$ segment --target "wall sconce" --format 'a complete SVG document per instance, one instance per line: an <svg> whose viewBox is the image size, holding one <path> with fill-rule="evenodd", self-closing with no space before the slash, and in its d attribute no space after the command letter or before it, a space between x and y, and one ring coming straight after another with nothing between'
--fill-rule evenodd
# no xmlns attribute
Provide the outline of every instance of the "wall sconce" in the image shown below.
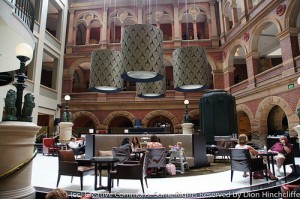
<svg viewBox="0 0 300 199"><path fill-rule="evenodd" d="M187 100L184 100L185 107L184 122L185 123L189 123L190 122L190 118L188 114L188 110L189 100L185 99Z"/></svg>
<svg viewBox="0 0 300 199"><path fill-rule="evenodd" d="M108 49L105 49L101 50L97 50L92 53L91 58L90 82L89 85L90 91L94 92L98 92L109 93L118 92L122 91L123 81L121 77L121 73L124 71L121 66L120 59L120 55L121 55L120 51Z"/></svg>
<svg viewBox="0 0 300 199"><path fill-rule="evenodd" d="M192 92L204 90L207 88L208 81L207 62L207 57L203 47L198 47L194 46L185 47L179 48L173 51L173 68L174 84L174 88L176 91L187 92Z"/></svg>
<svg viewBox="0 0 300 199"><path fill-rule="evenodd" d="M162 80L163 76L160 72L163 67L164 69L163 58L163 34L161 30L152 25L146 24L134 24L136 25L131 25L124 29L124 32L122 38L122 43L121 58L122 68L124 68L124 71L121 77L126 80L132 82L152 82Z"/></svg>

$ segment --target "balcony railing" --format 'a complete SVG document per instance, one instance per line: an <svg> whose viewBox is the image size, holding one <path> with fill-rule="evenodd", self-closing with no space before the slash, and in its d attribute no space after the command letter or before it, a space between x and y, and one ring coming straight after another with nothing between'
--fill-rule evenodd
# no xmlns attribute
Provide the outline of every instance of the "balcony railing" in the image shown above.
<svg viewBox="0 0 300 199"><path fill-rule="evenodd" d="M33 31L34 21L34 8L30 1L31 0L11 0L11 3L14 4L15 8L15 14L28 26L31 31Z"/></svg>

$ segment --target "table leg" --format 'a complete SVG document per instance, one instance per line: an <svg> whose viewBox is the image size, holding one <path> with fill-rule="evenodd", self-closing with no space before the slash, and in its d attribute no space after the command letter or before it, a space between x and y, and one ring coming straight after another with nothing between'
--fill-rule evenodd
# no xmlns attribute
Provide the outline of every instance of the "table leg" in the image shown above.
<svg viewBox="0 0 300 199"><path fill-rule="evenodd" d="M109 193L111 193L111 178L110 173L111 165L112 164L108 163L107 168L108 168L107 172L107 176L108 180L107 185Z"/></svg>
<svg viewBox="0 0 300 199"><path fill-rule="evenodd" d="M272 154L271 158L272 162L272 166L273 174L275 175L274 162L274 156Z"/></svg>
<svg viewBox="0 0 300 199"><path fill-rule="evenodd" d="M97 182L98 172L97 163L95 163L94 176L95 174L94 188L96 191L97 187Z"/></svg>
<svg viewBox="0 0 300 199"><path fill-rule="evenodd" d="M99 186L102 186L102 181L101 176L102 178L102 167L100 163L98 168L99 172Z"/></svg>

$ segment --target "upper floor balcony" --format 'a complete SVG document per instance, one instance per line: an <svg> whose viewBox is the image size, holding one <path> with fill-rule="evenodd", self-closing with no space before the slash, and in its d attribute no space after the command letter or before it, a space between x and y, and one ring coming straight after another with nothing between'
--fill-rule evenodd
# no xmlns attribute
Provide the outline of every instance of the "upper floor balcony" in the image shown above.
<svg viewBox="0 0 300 199"><path fill-rule="evenodd" d="M34 50L34 37L32 32L33 28L34 20L34 9L30 1L31 0L2 0L0 3L0 31L1 35L0 40L1 45L0 48L0 72L12 71L19 68L19 60L16 58L15 49L18 43L26 43L30 45Z"/></svg>

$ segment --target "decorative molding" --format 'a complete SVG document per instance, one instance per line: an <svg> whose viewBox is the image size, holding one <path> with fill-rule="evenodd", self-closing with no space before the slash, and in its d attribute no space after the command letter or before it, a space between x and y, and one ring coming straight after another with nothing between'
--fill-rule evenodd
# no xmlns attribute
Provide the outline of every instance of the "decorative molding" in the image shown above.
<svg viewBox="0 0 300 199"><path fill-rule="evenodd" d="M286 5L284 4L282 4L278 6L276 10L276 14L279 16L282 16L284 13L286 9Z"/></svg>
<svg viewBox="0 0 300 199"><path fill-rule="evenodd" d="M250 36L251 35L247 32L245 32L243 36L244 41L248 42L247 41L249 40Z"/></svg>

